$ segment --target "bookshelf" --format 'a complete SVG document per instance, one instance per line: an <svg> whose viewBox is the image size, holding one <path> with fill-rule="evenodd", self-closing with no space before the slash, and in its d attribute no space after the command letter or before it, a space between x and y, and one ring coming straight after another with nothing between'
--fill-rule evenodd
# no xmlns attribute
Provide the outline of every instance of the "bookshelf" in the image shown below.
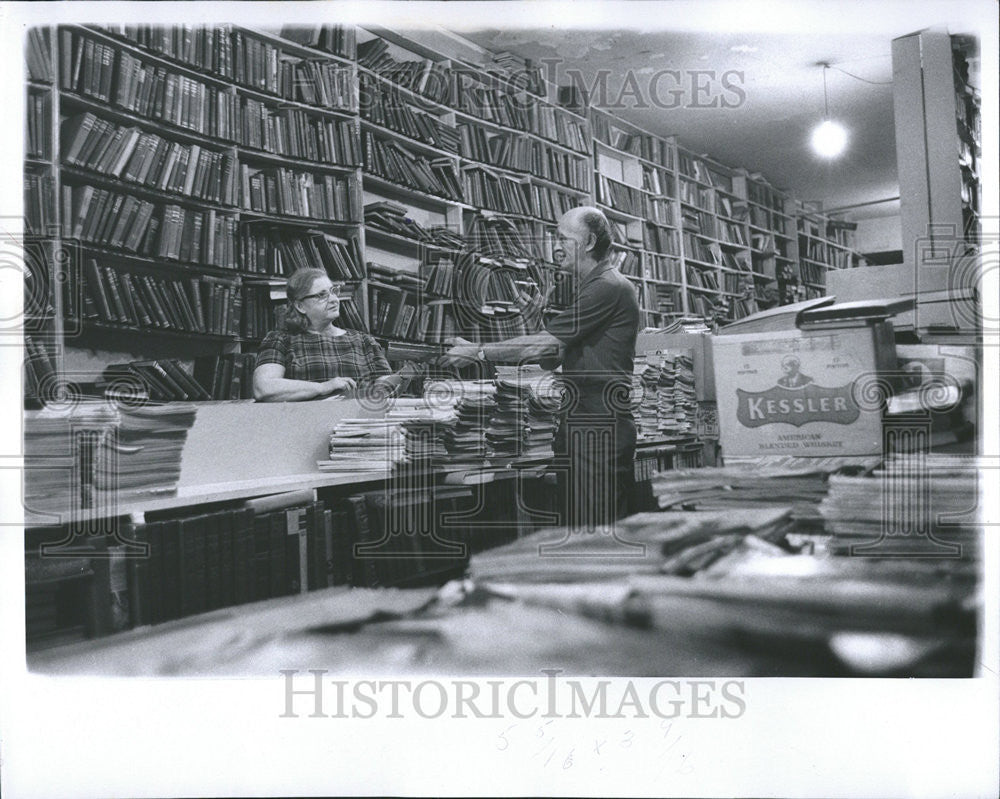
<svg viewBox="0 0 1000 799"><path fill-rule="evenodd" d="M892 40L893 94L897 152L909 154L899 160L899 169L904 261L900 290L904 293L923 293L960 288L967 291L975 280L968 270L952 270L952 262L969 252L978 252L981 244L980 204L982 191L979 162L981 156L980 93L971 83L970 62L977 58L975 40L939 29L929 29ZM925 136L923 131L934 131L934 136Z"/></svg>
<svg viewBox="0 0 1000 799"><path fill-rule="evenodd" d="M345 324L371 328L377 300L402 291L423 316L440 315L437 326L418 316L416 324L378 324L384 345L440 344L455 295L426 292L427 281L452 271L452 282L476 265L484 274L461 285L494 285L472 327L471 337L537 327L538 318L513 325L516 310L502 284L533 293L558 278L550 267L553 229L562 212L592 202L605 210L615 229L614 258L639 291L645 325L662 326L685 314L734 319L754 311L777 283L780 303L820 290L822 267L836 266L842 242L823 233L762 177L732 168L577 101L544 81L537 66L509 55L457 47L455 38L338 26L252 30L239 26L75 26L29 33L25 170L28 228L48 269L70 241L76 282L45 305L52 328L50 374L87 364L128 360L127 356L170 357L191 371L196 357L250 353L275 317L283 277L306 263L322 263L345 290ZM372 292L368 285L371 267L382 270Z"/></svg>
<svg viewBox="0 0 1000 799"><path fill-rule="evenodd" d="M789 304L805 297L805 290L800 281L798 250L798 232L794 201L788 194L775 188L760 174L741 169L734 175L734 189L739 199L733 203L736 215L746 221L755 297L759 305Z"/></svg>
<svg viewBox="0 0 1000 799"><path fill-rule="evenodd" d="M800 203L796 216L798 229L798 249L800 281L806 300L827 294L827 273L832 270L841 270L862 266L861 257L853 248L852 226L842 226L838 220L807 204Z"/></svg>
<svg viewBox="0 0 1000 799"><path fill-rule="evenodd" d="M34 29L28 34L27 143L25 158L26 227L46 261L49 283L61 268L71 273L61 293L51 294L52 373L91 373L90 383L101 383L100 368L116 361L164 358L192 374L198 358L251 351L274 318L274 301L282 298L274 283L304 263L325 264L332 277L357 282L364 280L360 173L362 161L353 29L326 28L293 32L294 39L238 26L68 26ZM149 385L151 397L190 400L191 395L172 395Z"/></svg>
<svg viewBox="0 0 1000 799"><path fill-rule="evenodd" d="M620 269L637 287L645 326L660 327L688 311L689 301L685 291L679 227L680 211L677 196L677 145L675 140L658 138L603 111L591 108L588 116L592 126L595 173L595 199L612 223L615 233L615 250Z"/></svg>
<svg viewBox="0 0 1000 799"><path fill-rule="evenodd" d="M678 191L681 209L683 256L690 308L699 316L730 320L739 318L758 311L756 283L760 280L754 273L745 198L736 192L740 188L738 171L684 148L678 148Z"/></svg>
<svg viewBox="0 0 1000 799"><path fill-rule="evenodd" d="M520 314L518 296L542 291L552 278L546 260L546 233L565 210L590 201L592 174L587 119L548 100L556 92L508 54L470 62L469 53L438 50L431 34L416 38L382 28L359 29L357 42L362 136L366 154L362 177L366 210L365 255L369 273L380 277L369 285L369 321L387 345L387 352L418 352L413 345L437 345L455 333L474 340L494 339L537 330L541 319ZM410 179L422 163L444 177L447 189Z"/></svg>

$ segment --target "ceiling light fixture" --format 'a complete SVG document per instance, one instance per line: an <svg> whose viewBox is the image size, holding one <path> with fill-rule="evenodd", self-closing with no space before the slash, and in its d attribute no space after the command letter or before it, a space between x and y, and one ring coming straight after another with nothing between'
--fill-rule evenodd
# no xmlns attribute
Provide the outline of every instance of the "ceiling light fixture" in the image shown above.
<svg viewBox="0 0 1000 799"><path fill-rule="evenodd" d="M822 62L818 65L823 66L824 120L814 128L811 135L811 145L815 153L823 158L832 159L841 155L847 147L848 133L845 127L840 123L830 119L828 104L827 81L827 71L830 67L829 63Z"/></svg>

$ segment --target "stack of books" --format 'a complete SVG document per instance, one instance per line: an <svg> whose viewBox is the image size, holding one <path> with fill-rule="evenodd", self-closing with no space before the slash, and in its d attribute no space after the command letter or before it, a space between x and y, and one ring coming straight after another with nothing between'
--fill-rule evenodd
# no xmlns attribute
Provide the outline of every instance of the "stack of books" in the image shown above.
<svg viewBox="0 0 1000 799"><path fill-rule="evenodd" d="M833 536L828 549L837 554L864 554L874 557L909 557L976 558L981 544L978 517L979 496L988 474L976 457L970 456L920 453L904 453L888 457L882 466L865 475L855 476L835 474L830 477L828 494L819 506L827 532Z"/></svg>
<svg viewBox="0 0 1000 799"><path fill-rule="evenodd" d="M38 510L45 507L86 508L93 506L94 468L96 449L102 440L111 435L118 418L112 406L103 402L82 402L68 405L52 404L26 416L24 427L24 502L26 510Z"/></svg>
<svg viewBox="0 0 1000 799"><path fill-rule="evenodd" d="M828 474L838 468L833 465L825 469L821 459L808 459L817 463L783 464L742 464L738 466L716 467L662 472L652 478L652 489L661 509L678 508L703 510L751 508L760 509L776 505L791 506L796 517L801 520L819 520L818 506L826 495Z"/></svg>
<svg viewBox="0 0 1000 799"><path fill-rule="evenodd" d="M333 472L347 474L390 470L405 458L404 437L401 423L395 419L357 419L352 418L339 421L329 435L329 460L316 462L318 469L323 472Z"/></svg>
<svg viewBox="0 0 1000 799"><path fill-rule="evenodd" d="M453 422L443 428L442 441L448 453L448 467L459 467L476 468L482 466L487 456L486 428L496 408L496 384L491 380L427 380L424 385L424 397L431 406L452 406L454 415Z"/></svg>
<svg viewBox="0 0 1000 799"><path fill-rule="evenodd" d="M163 405L121 406L114 435L106 437L98 451L94 482L95 486L107 492L138 491L156 490L161 492L174 490L181 473L181 456L188 432L195 420L196 408L192 404L173 402Z"/></svg>
<svg viewBox="0 0 1000 799"><path fill-rule="evenodd" d="M379 176L396 184L461 203L464 198L462 184L452 159L446 156L428 159L398 142L377 138L367 131L363 137L364 167L366 172Z"/></svg>
<svg viewBox="0 0 1000 799"><path fill-rule="evenodd" d="M693 435L696 429L697 408L693 367L693 357L690 351L663 354L657 390L658 396L658 431L667 437L683 437Z"/></svg>
<svg viewBox="0 0 1000 799"><path fill-rule="evenodd" d="M161 358L108 365L95 385L110 399L126 402L139 402L149 399L161 402L213 400L212 393L215 389L215 383L208 387L189 372L178 359ZM226 387L230 388L234 378L230 373Z"/></svg>

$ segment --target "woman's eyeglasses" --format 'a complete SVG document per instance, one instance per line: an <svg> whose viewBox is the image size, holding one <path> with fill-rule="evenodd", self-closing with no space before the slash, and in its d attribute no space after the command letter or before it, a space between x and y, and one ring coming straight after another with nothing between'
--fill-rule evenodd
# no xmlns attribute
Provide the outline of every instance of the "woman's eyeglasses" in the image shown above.
<svg viewBox="0 0 1000 799"><path fill-rule="evenodd" d="M318 299L323 301L327 301L332 297L337 297L335 289L331 288L319 292L302 296L300 300Z"/></svg>

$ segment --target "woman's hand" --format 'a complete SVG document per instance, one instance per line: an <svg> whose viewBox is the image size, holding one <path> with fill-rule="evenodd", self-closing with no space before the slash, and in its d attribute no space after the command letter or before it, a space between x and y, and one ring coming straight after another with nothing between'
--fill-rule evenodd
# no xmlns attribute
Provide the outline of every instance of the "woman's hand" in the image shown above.
<svg viewBox="0 0 1000 799"><path fill-rule="evenodd" d="M340 392L356 390L356 382L354 379L345 377L336 377L321 383L328 394L334 394Z"/></svg>

